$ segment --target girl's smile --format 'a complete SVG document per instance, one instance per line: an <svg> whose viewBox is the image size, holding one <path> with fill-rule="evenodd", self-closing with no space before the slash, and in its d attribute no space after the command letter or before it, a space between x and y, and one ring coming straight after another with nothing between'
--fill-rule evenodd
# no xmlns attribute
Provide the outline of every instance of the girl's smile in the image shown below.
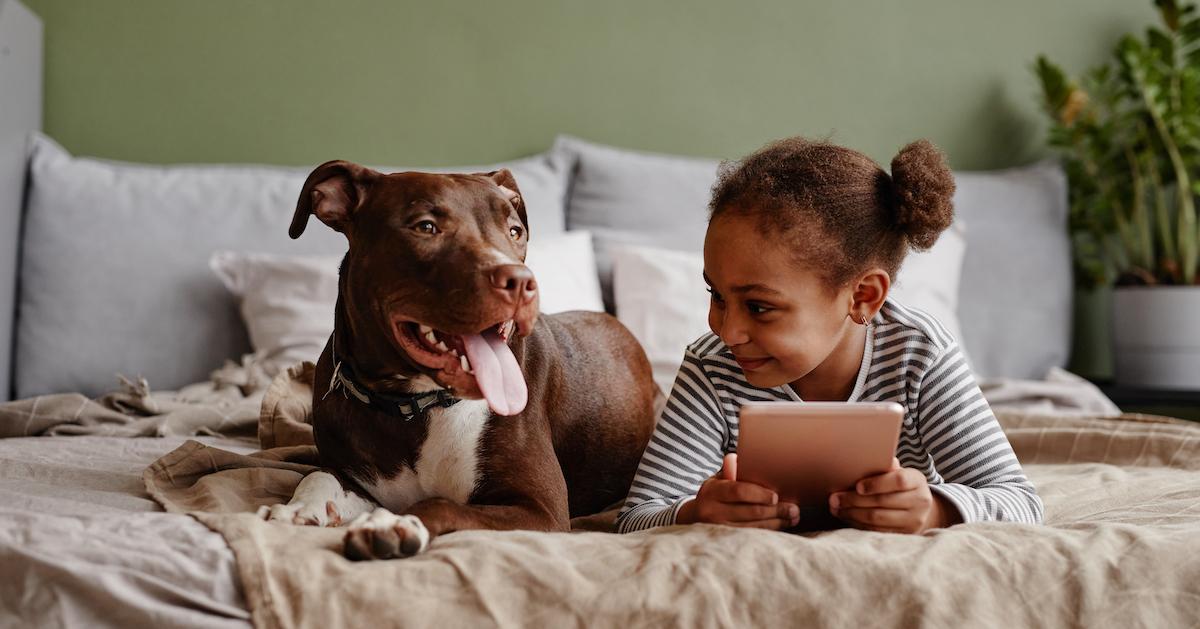
<svg viewBox="0 0 1200 629"><path fill-rule="evenodd" d="M741 368L745 371L752 371L766 365L771 360L770 357L760 358L752 358L740 357L735 354L735 359Z"/></svg>

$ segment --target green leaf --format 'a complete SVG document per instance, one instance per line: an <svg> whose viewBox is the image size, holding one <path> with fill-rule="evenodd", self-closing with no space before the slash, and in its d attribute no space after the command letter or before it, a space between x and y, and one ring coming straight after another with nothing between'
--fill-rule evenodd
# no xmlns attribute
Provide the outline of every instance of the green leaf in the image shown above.
<svg viewBox="0 0 1200 629"><path fill-rule="evenodd" d="M1155 0L1155 3L1159 10L1164 22L1170 30L1175 31L1179 30L1181 11L1177 0Z"/></svg>

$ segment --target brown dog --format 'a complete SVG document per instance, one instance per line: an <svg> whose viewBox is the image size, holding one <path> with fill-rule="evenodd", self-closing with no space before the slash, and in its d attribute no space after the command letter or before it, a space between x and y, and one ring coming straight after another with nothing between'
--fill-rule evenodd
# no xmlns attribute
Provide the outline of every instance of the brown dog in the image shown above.
<svg viewBox="0 0 1200 629"><path fill-rule="evenodd" d="M508 170L483 174L444 175L409 172L385 175L352 163L334 160L316 168L304 183L289 234L295 239L303 232L310 214L347 237L349 250L341 265L334 333L317 363L313 415L315 439L324 471L304 478L290 502L260 511L266 519L317 525L348 524L345 552L349 558L386 558L420 553L435 535L465 529L568 530L570 517L598 512L624 497L651 432L656 391L645 354L630 333L609 315L579 312L539 317L536 279L524 264L529 231L524 202Z"/></svg>

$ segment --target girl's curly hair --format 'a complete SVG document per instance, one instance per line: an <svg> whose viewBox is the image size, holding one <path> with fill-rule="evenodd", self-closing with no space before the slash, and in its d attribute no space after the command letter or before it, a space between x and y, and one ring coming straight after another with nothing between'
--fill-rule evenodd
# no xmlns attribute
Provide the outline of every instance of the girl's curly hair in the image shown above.
<svg viewBox="0 0 1200 629"><path fill-rule="evenodd" d="M881 266L894 280L908 249L927 250L953 221L952 196L956 185L942 153L926 139L905 145L891 162L891 176L863 153L829 143L794 137L773 142L737 162L722 164L710 204L710 225L719 215L734 214L754 218L764 234L777 234L805 266L816 269L831 287L840 287L871 266Z"/></svg>

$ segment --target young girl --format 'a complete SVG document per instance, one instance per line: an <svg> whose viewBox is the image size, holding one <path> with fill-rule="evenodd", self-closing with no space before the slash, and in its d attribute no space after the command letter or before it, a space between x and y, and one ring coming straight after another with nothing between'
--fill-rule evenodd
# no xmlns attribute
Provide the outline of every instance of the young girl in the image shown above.
<svg viewBox="0 0 1200 629"><path fill-rule="evenodd" d="M675 523L705 522L776 529L799 525L798 505L781 503L769 488L729 479L738 442L738 409L746 401L897 401L906 411L892 471L861 480L853 489L829 496L830 513L848 525L869 530L916 533L957 523L991 520L1040 523L1043 507L970 372L958 343L932 316L888 300L889 287L909 249L926 250L952 222L953 179L938 150L926 140L909 144L893 159L891 177L861 152L795 137L769 145L722 172L712 194L710 221L704 245L704 271L711 295L709 322L711 331L688 347L667 405L650 440L616 525L621 533Z"/></svg>

